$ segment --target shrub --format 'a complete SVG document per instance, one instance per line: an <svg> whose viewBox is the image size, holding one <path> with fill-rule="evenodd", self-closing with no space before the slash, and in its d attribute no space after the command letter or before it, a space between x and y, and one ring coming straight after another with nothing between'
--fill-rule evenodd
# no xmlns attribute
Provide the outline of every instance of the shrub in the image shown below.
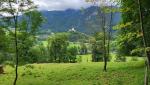
<svg viewBox="0 0 150 85"><path fill-rule="evenodd" d="M25 68L30 69L34 69L34 66L32 65L25 65Z"/></svg>
<svg viewBox="0 0 150 85"><path fill-rule="evenodd" d="M4 57L2 53L0 53L0 63L1 65L4 61Z"/></svg>
<svg viewBox="0 0 150 85"><path fill-rule="evenodd" d="M4 65L8 65L12 67L15 67L15 65L13 61L6 61L5 60Z"/></svg>
<svg viewBox="0 0 150 85"><path fill-rule="evenodd" d="M138 61L138 58L137 57L133 57L132 56L131 61Z"/></svg>
<svg viewBox="0 0 150 85"><path fill-rule="evenodd" d="M78 56L76 60L78 63L82 62L82 57L80 56Z"/></svg>
<svg viewBox="0 0 150 85"><path fill-rule="evenodd" d="M116 62L126 62L126 57L125 56L117 55L115 61Z"/></svg>
<svg viewBox="0 0 150 85"><path fill-rule="evenodd" d="M67 56L68 56L71 63L75 63L76 61L76 57L78 53L78 51L77 47L73 46L75 47L69 47L67 50Z"/></svg>

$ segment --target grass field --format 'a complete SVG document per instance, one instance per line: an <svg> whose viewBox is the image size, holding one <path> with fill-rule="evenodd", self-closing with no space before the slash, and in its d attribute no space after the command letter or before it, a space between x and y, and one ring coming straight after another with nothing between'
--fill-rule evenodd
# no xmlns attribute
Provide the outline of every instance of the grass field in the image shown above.
<svg viewBox="0 0 150 85"><path fill-rule="evenodd" d="M66 64L35 64L23 66L19 67L19 76L18 85L143 85L144 81L144 62L142 61L137 61L135 62L117 62L119 63L113 62L109 62L108 65L108 70L107 72L103 72L103 64L102 62L96 63L84 63ZM10 67L11 66L6 66L5 69L6 74L0 75L0 85L12 85L13 80L14 76L14 68Z"/></svg>
<svg viewBox="0 0 150 85"><path fill-rule="evenodd" d="M88 62L92 62L92 54L85 54L87 55L78 55L77 59L78 58L80 57L78 56L81 56L82 60L81 62L83 63ZM111 58L110 62L115 62L116 59L116 55L115 54L111 54ZM133 61L132 58L134 58L130 56L126 56L126 61L128 62ZM145 60L144 57L136 57L137 59L137 61L144 61Z"/></svg>

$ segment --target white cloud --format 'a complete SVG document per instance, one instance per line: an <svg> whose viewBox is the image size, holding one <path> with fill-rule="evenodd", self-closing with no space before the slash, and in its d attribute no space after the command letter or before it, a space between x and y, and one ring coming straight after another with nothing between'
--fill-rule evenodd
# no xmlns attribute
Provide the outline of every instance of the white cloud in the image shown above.
<svg viewBox="0 0 150 85"><path fill-rule="evenodd" d="M36 5L38 5L40 11L41 10L47 10L51 11L55 10L59 10L74 9L81 9L82 7L85 8L89 7L93 5L92 3L88 3L84 1L86 0L33 0Z"/></svg>

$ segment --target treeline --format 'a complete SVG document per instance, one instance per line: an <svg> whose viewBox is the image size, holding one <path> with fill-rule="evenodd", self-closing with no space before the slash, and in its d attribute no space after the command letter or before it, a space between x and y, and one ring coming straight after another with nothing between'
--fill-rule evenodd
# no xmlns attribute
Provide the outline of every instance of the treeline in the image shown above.
<svg viewBox="0 0 150 85"><path fill-rule="evenodd" d="M100 44L99 41L96 40L95 37L91 37L88 41L89 41L89 43L81 42L70 42L66 33L55 33L57 34L50 35L46 42L40 42L35 45L30 51L30 55L31 59L29 60L34 60L30 63L73 63L80 62L81 59L77 59L77 56L80 55L92 54L92 61L95 62L103 61L103 49L100 47L103 47L101 42Z"/></svg>
<svg viewBox="0 0 150 85"><path fill-rule="evenodd" d="M103 49L103 45L102 41L103 37L103 34L100 32L95 33L94 35L87 39L81 40L79 41L81 42L70 42L69 36L67 32L59 33L54 34L50 35L46 41L38 41L37 37L32 35L30 35L30 36L21 32L18 32L18 36L19 44L18 43L19 51L19 64L38 63L74 63L82 61L80 60L82 59L77 59L78 55L81 55L92 54L92 61L95 62L103 61L103 54L104 56ZM1 49L0 54L0 63L2 63L13 64L15 60L14 58L15 54L14 51L15 51L14 47L14 43L13 39L14 39L13 35L8 31L4 29L2 29L0 30L1 34L1 37L0 37L3 42L0 42ZM80 56L79 58L81 58ZM27 36L29 37L26 37Z"/></svg>
<svg viewBox="0 0 150 85"><path fill-rule="evenodd" d="M88 53L88 49L86 44L84 43L78 42L80 43L76 44L74 43L76 42L71 42L75 44L72 44L69 40L68 35L64 33L57 33L49 36L49 37L46 42L48 43L43 43L42 41L38 41L36 35L30 35L26 33L22 32L18 32L18 37L19 45L18 43L19 53L19 64L36 63L63 63L61 62L68 63L73 63L77 62L76 60L76 56L79 55L83 55ZM1 40L3 40L3 42L0 42L0 62L1 64L6 62L9 63L6 61L11 61L11 63L14 63L15 59L14 60L15 53L14 40L13 40L14 38L12 34L8 31L4 29L0 29L1 34L0 39Z"/></svg>

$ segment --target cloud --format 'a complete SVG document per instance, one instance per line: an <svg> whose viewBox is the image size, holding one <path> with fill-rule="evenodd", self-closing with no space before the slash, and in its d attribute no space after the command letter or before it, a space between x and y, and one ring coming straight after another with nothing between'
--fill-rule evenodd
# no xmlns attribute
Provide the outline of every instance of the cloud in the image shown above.
<svg viewBox="0 0 150 85"><path fill-rule="evenodd" d="M37 9L42 10L46 10L50 11L59 10L74 9L77 9L75 10L83 8L87 8L93 5L92 3L88 3L84 1L86 0L33 0L36 5L38 5L39 8Z"/></svg>

